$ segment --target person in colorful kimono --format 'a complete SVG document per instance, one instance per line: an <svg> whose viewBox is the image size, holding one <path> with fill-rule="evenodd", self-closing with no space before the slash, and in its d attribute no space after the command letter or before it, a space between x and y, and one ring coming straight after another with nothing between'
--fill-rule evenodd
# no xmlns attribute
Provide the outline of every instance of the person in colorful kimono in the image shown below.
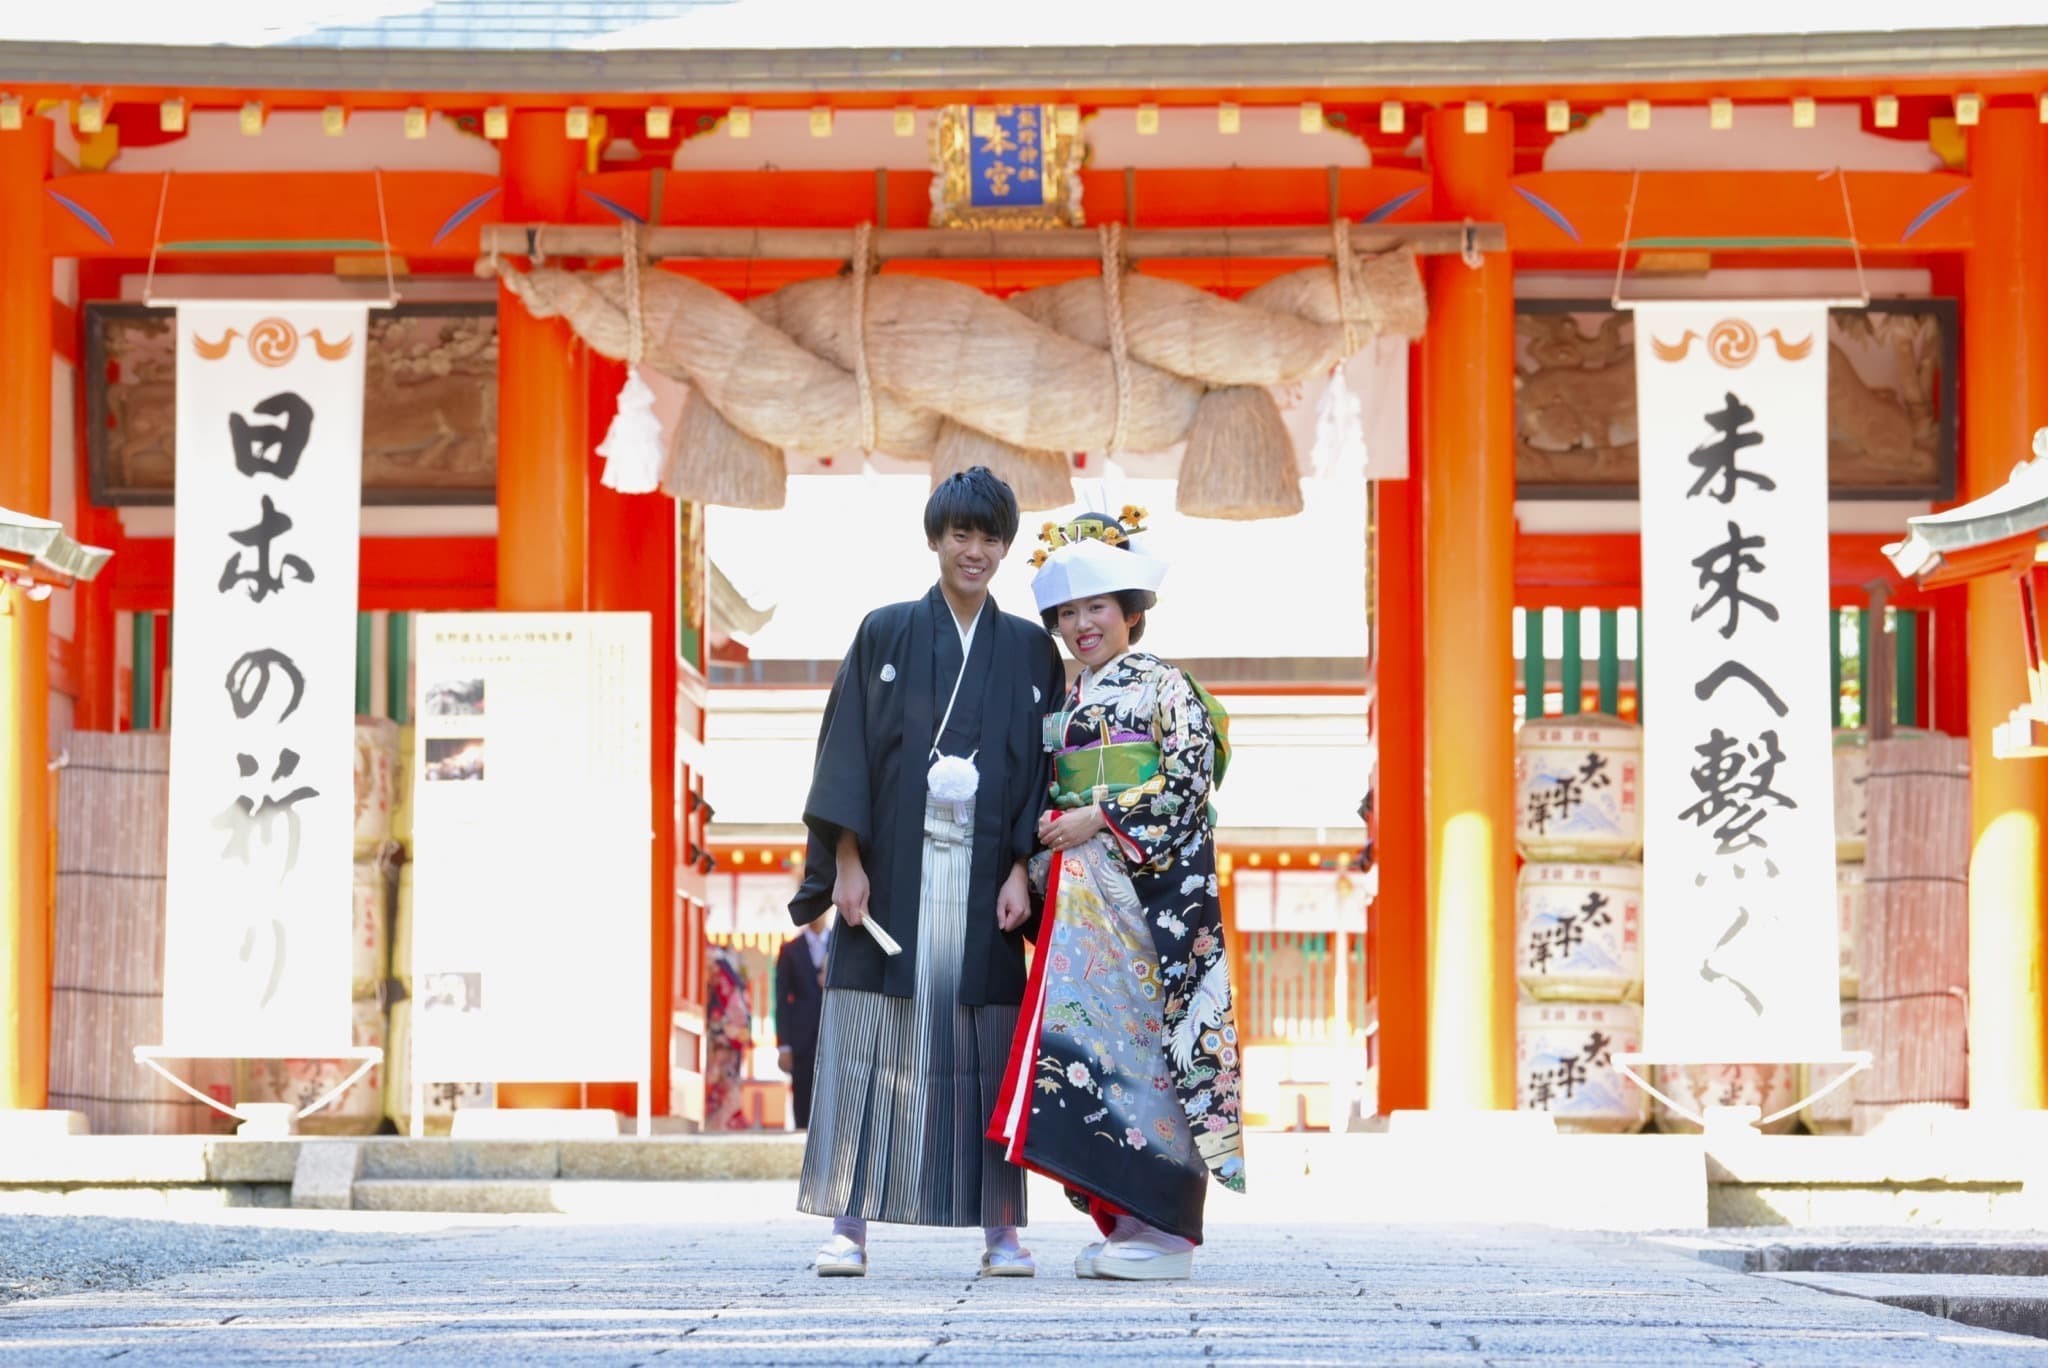
<svg viewBox="0 0 2048 1368"><path fill-rule="evenodd" d="M822 1276L864 1275L868 1222L984 1228L983 1275L1031 1276L1036 1269L1016 1230L1026 1222L1024 1177L985 1136L1025 987L1024 946L1034 918L1025 875L1046 777L1042 721L1065 685L1057 650L1039 622L1000 613L988 586L1015 538L1020 513L1010 488L979 466L941 482L926 505L923 531L938 561L939 583L920 599L876 609L861 623L828 699L804 818L809 835L805 880L790 908L798 925L813 920L828 899L841 918L828 956L810 1122L797 1206L835 1221L812 1266Z"/></svg>
<svg viewBox="0 0 2048 1368"><path fill-rule="evenodd" d="M707 957L707 1054L705 1074L705 1129L713 1132L751 1129L751 1122L745 1111L745 1084L747 1059L752 1047L750 988L738 956L728 947L712 946Z"/></svg>
<svg viewBox="0 0 2048 1368"><path fill-rule="evenodd" d="M1227 721L1213 699L1186 673L1136 648L1166 567L1133 547L1144 510L1126 507L1120 520L1093 514L1046 532L1033 589L1044 621L1084 668L1047 723L1046 745L1055 755L1050 807L1039 823L1048 891L1032 974L991 1134L1011 1162L1060 1181L1106 1236L1076 1258L1079 1277L1134 1280L1187 1278L1201 1237L1208 1182L1242 1192L1239 1050L1218 892L1210 796L1228 764Z"/></svg>

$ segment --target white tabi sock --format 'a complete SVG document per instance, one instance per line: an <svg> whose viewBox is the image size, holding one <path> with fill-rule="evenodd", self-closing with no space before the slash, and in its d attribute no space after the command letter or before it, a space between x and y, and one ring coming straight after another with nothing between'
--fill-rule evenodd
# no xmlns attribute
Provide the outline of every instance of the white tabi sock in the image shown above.
<svg viewBox="0 0 2048 1368"><path fill-rule="evenodd" d="M1002 1251L1013 1254L1020 1251L1021 1247L1017 1226L998 1226L996 1227L984 1227L985 1247L990 1252Z"/></svg>
<svg viewBox="0 0 2048 1368"><path fill-rule="evenodd" d="M834 1234L845 1238L864 1249L867 1236L867 1221L863 1218L843 1216L834 1219L833 1228Z"/></svg>

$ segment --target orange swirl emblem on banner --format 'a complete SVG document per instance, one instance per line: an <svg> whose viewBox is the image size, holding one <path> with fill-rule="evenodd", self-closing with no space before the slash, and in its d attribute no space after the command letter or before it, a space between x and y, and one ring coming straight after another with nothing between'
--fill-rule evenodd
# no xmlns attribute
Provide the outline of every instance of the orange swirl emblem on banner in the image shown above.
<svg viewBox="0 0 2048 1368"><path fill-rule="evenodd" d="M1759 339L1755 330L1746 320L1728 319L1714 325L1706 340L1709 353L1718 365L1731 369L1742 368L1756 357Z"/></svg>
<svg viewBox="0 0 2048 1368"><path fill-rule="evenodd" d="M1741 369L1758 355L1759 337L1751 323L1741 319L1726 319L1716 324L1705 339L1709 354L1718 365L1730 369ZM1698 333L1688 329L1674 342L1667 342L1653 335L1651 339L1652 350L1658 360L1673 363L1685 360L1694 341L1701 340ZM1779 329L1773 328L1763 335L1771 341L1780 359L1795 362L1805 359L1813 350L1814 338L1810 335L1796 342L1788 340Z"/></svg>
<svg viewBox="0 0 2048 1368"><path fill-rule="evenodd" d="M201 359L210 361L224 359L228 354L234 341L239 334L238 330L230 327L216 342L208 342L195 331L192 338L194 351Z"/></svg>
<svg viewBox="0 0 2048 1368"><path fill-rule="evenodd" d="M259 321L251 330L248 339L249 353L258 363L267 367L280 367L289 363L295 355L298 347L298 336L292 324L284 319L273 316Z"/></svg>

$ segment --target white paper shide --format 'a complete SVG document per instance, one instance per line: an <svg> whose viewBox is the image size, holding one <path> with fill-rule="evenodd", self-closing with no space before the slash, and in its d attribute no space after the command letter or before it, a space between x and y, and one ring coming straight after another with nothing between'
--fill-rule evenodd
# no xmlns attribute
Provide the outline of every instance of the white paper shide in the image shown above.
<svg viewBox="0 0 2048 1368"><path fill-rule="evenodd" d="M1828 649L1827 309L1817 301L1743 305L1698 301L1637 305L1635 318L1642 508L1644 659L1650 684L1645 706L1645 1057L1662 1062L1797 1062L1839 1053Z"/></svg>
<svg viewBox="0 0 2048 1368"><path fill-rule="evenodd" d="M183 304L176 323L175 620L164 1014L165 1052L200 1057L334 1057L352 1046L350 941L354 803L354 652L367 312L364 305L293 302Z"/></svg>

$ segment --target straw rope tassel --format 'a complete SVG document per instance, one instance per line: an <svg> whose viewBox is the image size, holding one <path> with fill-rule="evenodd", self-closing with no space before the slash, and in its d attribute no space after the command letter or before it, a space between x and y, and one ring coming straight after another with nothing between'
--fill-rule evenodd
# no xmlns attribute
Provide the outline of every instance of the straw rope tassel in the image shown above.
<svg viewBox="0 0 2048 1368"><path fill-rule="evenodd" d="M852 329L854 369L859 401L861 449L872 454L878 444L877 417L867 355L866 334L867 311L866 306L867 284L872 265L872 225L864 222L858 226L855 233L852 287Z"/></svg>
<svg viewBox="0 0 2048 1368"><path fill-rule="evenodd" d="M1131 373L1123 296L1122 224L1112 221L1101 226L1102 259L1101 273L1113 371L1116 383L1114 418L1106 453L1112 456L1124 450L1132 395Z"/></svg>
<svg viewBox="0 0 2048 1368"><path fill-rule="evenodd" d="M624 494L649 494L658 489L663 461L659 420L655 413L655 395L640 372L645 350L644 294L642 282L643 256L639 225L627 219L621 223L628 323L628 372L618 397L616 414L597 452L607 459L600 483Z"/></svg>

